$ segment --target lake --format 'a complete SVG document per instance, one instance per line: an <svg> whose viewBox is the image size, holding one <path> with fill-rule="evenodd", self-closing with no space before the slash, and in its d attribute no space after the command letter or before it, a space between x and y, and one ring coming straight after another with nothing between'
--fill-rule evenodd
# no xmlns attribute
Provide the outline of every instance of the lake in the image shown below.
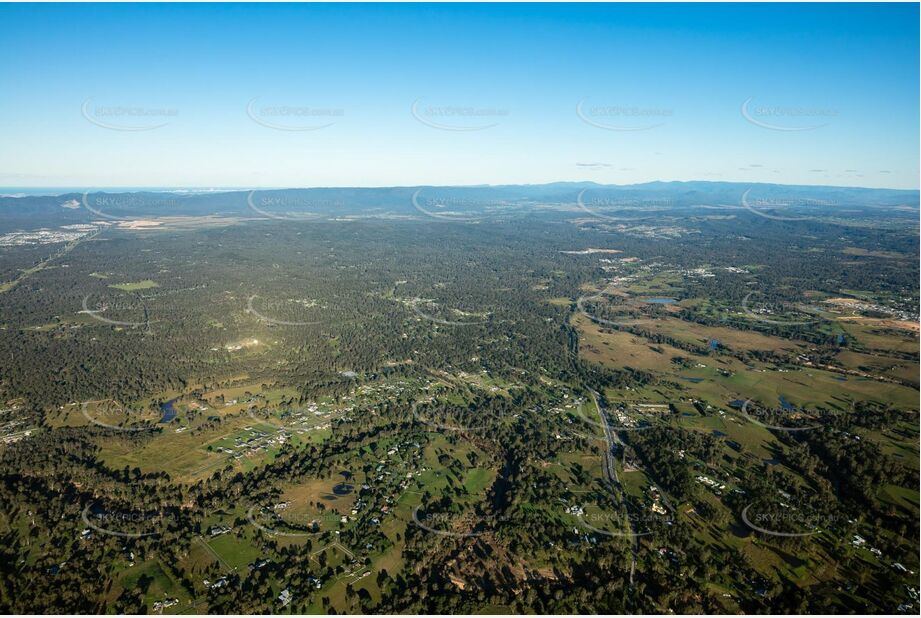
<svg viewBox="0 0 921 618"><path fill-rule="evenodd" d="M644 302L654 304L672 304L678 301L674 298L662 297L654 297L650 298L644 299Z"/></svg>
<svg viewBox="0 0 921 618"><path fill-rule="evenodd" d="M159 422L161 424L165 424L170 422L176 417L177 413L174 406L176 399L172 399L160 405L160 409L162 416Z"/></svg>

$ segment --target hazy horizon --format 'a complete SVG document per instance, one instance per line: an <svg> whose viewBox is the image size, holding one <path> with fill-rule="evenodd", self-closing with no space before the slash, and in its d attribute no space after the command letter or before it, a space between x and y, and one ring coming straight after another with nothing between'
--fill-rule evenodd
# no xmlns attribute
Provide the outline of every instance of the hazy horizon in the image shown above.
<svg viewBox="0 0 921 618"><path fill-rule="evenodd" d="M135 192L166 192L219 193L258 190L264 191L281 190L344 189L392 189L422 187L445 188L465 188L519 186L537 186L561 184L594 184L607 187L624 187L639 186L659 183L670 184L711 183L715 184L766 185L819 188L869 190L883 190L917 192L921 189L884 186L791 183L781 182L757 182L730 179L726 180L693 179L685 180L655 180L632 183L599 182L595 180L552 180L544 182L519 182L452 184L427 184L423 183L386 185L302 185L280 186L125 186L76 186L68 187L16 186L0 186L0 197L56 196L76 192L114 191ZM8 192L15 192L21 195L17 195Z"/></svg>

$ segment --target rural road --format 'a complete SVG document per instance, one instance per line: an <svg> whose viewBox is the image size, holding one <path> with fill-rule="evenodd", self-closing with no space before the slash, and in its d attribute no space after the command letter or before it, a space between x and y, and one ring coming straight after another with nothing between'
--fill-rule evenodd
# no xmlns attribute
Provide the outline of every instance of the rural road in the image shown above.
<svg viewBox="0 0 921 618"><path fill-rule="evenodd" d="M607 479L612 485L622 489L616 469L616 464L613 449L615 445L623 447L623 443L614 431L610 428L600 400L598 394L594 390L590 390L596 408L605 434L606 446L603 465ZM634 578L638 549L638 538L627 510L626 493L622 491L627 522L630 528L630 534L632 538L632 556L629 580L631 590L634 585Z"/></svg>

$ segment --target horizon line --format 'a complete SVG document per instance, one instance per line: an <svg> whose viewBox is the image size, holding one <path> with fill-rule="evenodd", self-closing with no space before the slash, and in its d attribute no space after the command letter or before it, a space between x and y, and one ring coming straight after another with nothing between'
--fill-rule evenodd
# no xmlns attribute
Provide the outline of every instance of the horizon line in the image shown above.
<svg viewBox="0 0 921 618"><path fill-rule="evenodd" d="M732 180L660 180L621 184L600 182L593 180L561 180L527 183L523 182L466 184L364 185L268 186L225 186L191 185L182 186L172 185L145 186L141 185L73 186L0 186L0 192L31 191L49 191L44 194L39 193L19 195L2 194L0 197L15 199L25 197L57 196L78 192L82 193L117 190L125 192L176 192L187 191L210 192L276 191L289 190L340 189L410 189L423 187L440 188L472 188L527 187L536 187L560 184L583 185L588 184L606 187L629 188L659 183L666 184L679 184L696 183L781 186L838 189L865 190L883 190L921 193L921 188L906 188L879 186L865 186L771 182L759 182Z"/></svg>

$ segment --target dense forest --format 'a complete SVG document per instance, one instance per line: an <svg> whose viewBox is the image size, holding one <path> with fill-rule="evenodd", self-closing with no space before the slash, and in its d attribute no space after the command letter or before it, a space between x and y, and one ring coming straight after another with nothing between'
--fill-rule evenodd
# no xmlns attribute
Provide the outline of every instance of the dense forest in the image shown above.
<svg viewBox="0 0 921 618"><path fill-rule="evenodd" d="M663 199L654 217L627 224L573 207L574 186L442 191L467 209L465 220L431 217L412 205L413 190L282 192L253 206L253 195L119 198L75 195L56 198L88 200L92 209L67 210L57 225L95 225L92 233L63 243L0 246L0 387L4 404L0 421L0 610L13 613L112 612L524 612L557 613L899 612L918 605L918 335L918 255L917 230L905 226L900 195L834 194L837 200L867 201L854 214L820 212L805 220L775 221L744 209L716 214L699 203L726 203L732 186L646 187L631 199ZM52 208L46 198L22 198L0 232L26 229ZM149 230L123 223L171 215Z"/></svg>

